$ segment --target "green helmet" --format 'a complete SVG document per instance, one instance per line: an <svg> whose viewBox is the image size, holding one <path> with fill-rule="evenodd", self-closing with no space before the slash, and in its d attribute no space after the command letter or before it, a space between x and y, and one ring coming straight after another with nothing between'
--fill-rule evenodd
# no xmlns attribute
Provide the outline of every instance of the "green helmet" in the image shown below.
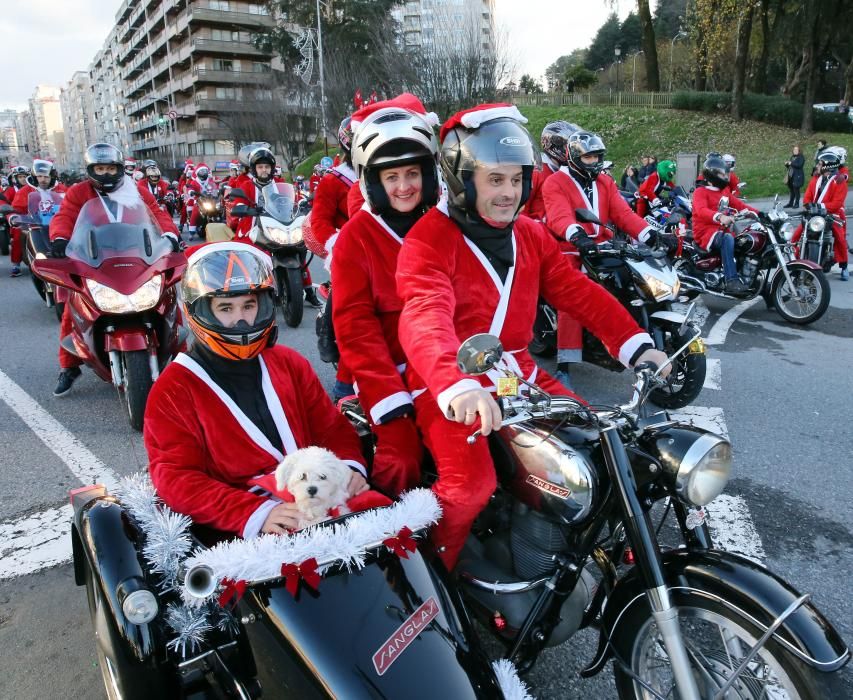
<svg viewBox="0 0 853 700"><path fill-rule="evenodd" d="M663 160L658 163L657 168L657 172L662 182L669 182L673 181L677 170L676 162L669 160Z"/></svg>

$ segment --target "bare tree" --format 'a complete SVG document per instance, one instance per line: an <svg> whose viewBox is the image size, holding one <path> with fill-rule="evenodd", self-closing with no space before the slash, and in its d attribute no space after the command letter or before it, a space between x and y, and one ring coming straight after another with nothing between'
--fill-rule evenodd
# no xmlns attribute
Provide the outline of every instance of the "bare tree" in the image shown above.
<svg viewBox="0 0 853 700"><path fill-rule="evenodd" d="M743 96L745 85L747 61L749 54L750 41L752 30L753 15L755 7L755 0L749 0L739 8L734 78L732 90L731 118L739 121L742 117Z"/></svg>

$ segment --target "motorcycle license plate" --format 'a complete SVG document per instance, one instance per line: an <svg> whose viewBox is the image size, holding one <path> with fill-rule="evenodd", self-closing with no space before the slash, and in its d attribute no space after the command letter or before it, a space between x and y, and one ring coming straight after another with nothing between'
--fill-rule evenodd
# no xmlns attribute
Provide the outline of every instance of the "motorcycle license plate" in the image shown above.
<svg viewBox="0 0 853 700"><path fill-rule="evenodd" d="M705 354L705 342L700 338L698 338L692 341L688 347L688 352L691 354Z"/></svg>

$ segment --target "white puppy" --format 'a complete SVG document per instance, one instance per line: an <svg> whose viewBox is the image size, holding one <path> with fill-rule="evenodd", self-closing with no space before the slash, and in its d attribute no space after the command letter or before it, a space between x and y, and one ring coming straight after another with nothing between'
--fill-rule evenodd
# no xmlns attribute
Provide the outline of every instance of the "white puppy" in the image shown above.
<svg viewBox="0 0 853 700"><path fill-rule="evenodd" d="M286 456L276 469L275 473L276 485L279 491L286 488L293 496L301 515L299 522L300 529L330 518L329 510L335 508L338 516L351 512L345 504L348 498L347 488L352 472L349 466L327 449L313 446L300 449Z"/></svg>

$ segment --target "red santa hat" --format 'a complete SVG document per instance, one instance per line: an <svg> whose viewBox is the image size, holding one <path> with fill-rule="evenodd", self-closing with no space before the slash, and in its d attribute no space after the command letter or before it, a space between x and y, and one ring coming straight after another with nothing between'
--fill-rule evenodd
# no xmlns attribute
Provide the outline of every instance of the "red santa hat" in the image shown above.
<svg viewBox="0 0 853 700"><path fill-rule="evenodd" d="M428 112L419 98L410 93L404 93L392 99L371 103L353 113L351 120L351 127L354 133L360 124L364 122L367 118L380 110L393 108L406 110L422 116L430 126L437 126L440 122L437 115L432 112Z"/></svg>
<svg viewBox="0 0 853 700"><path fill-rule="evenodd" d="M197 172L202 168L204 168L210 171L210 168L204 162L200 162L195 168L196 173Z"/></svg>
<svg viewBox="0 0 853 700"><path fill-rule="evenodd" d="M447 132L452 129L460 126L470 129L475 129L489 121L500 118L510 118L524 124L528 121L521 113L516 106L508 103L493 103L479 105L469 109L458 112L445 121L441 129L440 138L443 141Z"/></svg>
<svg viewBox="0 0 853 700"><path fill-rule="evenodd" d="M239 169L240 165L239 161L235 159L235 160L230 161L229 168L234 168Z"/></svg>

